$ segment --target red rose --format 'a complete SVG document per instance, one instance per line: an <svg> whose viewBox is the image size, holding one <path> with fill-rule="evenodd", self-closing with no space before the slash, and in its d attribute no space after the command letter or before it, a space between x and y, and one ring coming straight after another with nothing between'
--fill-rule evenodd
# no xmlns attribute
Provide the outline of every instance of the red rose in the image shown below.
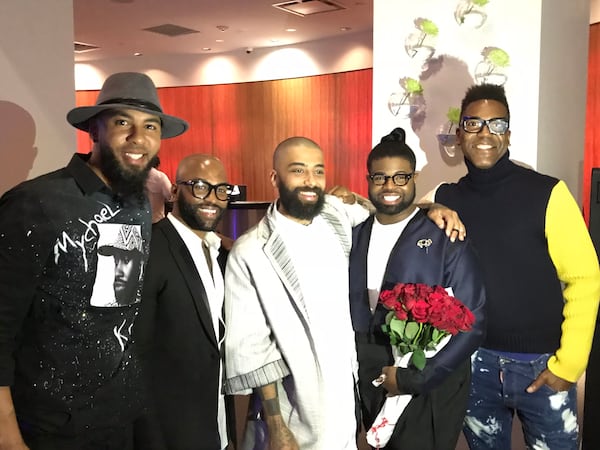
<svg viewBox="0 0 600 450"><path fill-rule="evenodd" d="M396 291L399 296L411 296L415 295L416 290L416 286L412 284L408 284L400 283L394 287L395 293Z"/></svg>
<svg viewBox="0 0 600 450"><path fill-rule="evenodd" d="M403 308L399 308L395 310L395 317L400 320L404 320L403 321L408 319L408 314Z"/></svg>
<svg viewBox="0 0 600 450"><path fill-rule="evenodd" d="M385 307L388 309L392 310L396 308L397 301L396 294L391 290L385 290L380 293L379 300L379 302Z"/></svg>
<svg viewBox="0 0 600 450"><path fill-rule="evenodd" d="M412 295L405 295L402 301L407 311L412 311L413 308L418 299L417 297L411 294Z"/></svg>
<svg viewBox="0 0 600 450"><path fill-rule="evenodd" d="M468 308L461 304L461 313L459 317L458 328L462 331L470 331L475 320L475 318L473 314Z"/></svg>
<svg viewBox="0 0 600 450"><path fill-rule="evenodd" d="M429 314L429 304L425 301L420 299L415 302L411 311L412 316L416 322L423 323L427 321Z"/></svg>
<svg viewBox="0 0 600 450"><path fill-rule="evenodd" d="M428 298L433 291L432 287L428 285L420 283L416 283L416 293L417 297L424 299L428 299Z"/></svg>

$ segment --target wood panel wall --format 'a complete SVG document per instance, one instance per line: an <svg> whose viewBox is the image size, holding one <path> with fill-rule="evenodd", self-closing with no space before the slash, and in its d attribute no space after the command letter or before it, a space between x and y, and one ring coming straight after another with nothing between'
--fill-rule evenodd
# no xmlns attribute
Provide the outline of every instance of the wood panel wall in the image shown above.
<svg viewBox="0 0 600 450"><path fill-rule="evenodd" d="M288 137L300 135L308 137L320 144L325 154L328 185L342 184L366 195L366 157L371 148L372 110L372 69L292 79L221 85L159 88L158 93L164 112L187 119L191 128L180 137L164 140L160 152L161 168L173 181L178 161L184 156L194 153L208 153L219 157L227 168L230 182L247 185L247 199L254 201L273 200L276 195L269 181L273 151L277 144ZM94 104L99 91L80 91L76 93L77 106ZM78 152L88 152L92 146L87 133L78 132Z"/></svg>

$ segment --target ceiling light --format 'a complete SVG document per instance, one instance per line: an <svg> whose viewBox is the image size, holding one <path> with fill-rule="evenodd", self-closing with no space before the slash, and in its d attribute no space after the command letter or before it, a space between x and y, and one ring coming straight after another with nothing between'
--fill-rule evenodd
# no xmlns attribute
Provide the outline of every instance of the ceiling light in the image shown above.
<svg viewBox="0 0 600 450"><path fill-rule="evenodd" d="M99 47L94 45L75 41L74 44L74 52L77 53L83 53L85 52L94 50L99 49Z"/></svg>
<svg viewBox="0 0 600 450"><path fill-rule="evenodd" d="M223 43L225 41L222 39L216 39L215 42L219 43Z"/></svg>
<svg viewBox="0 0 600 450"><path fill-rule="evenodd" d="M133 55L137 57L139 56L143 56L143 53L139 52L135 52Z"/></svg>
<svg viewBox="0 0 600 450"><path fill-rule="evenodd" d="M345 9L345 7L330 0L291 0L283 2L272 4L272 6L283 11L303 17L314 14L336 11Z"/></svg>
<svg viewBox="0 0 600 450"><path fill-rule="evenodd" d="M350 31L351 29L351 27L343 26L344 27L340 27L340 31Z"/></svg>
<svg viewBox="0 0 600 450"><path fill-rule="evenodd" d="M294 28L288 28L284 30L287 32L293 32L298 31Z"/></svg>
<svg viewBox="0 0 600 450"><path fill-rule="evenodd" d="M203 47L202 50L205 51L209 51L212 49L209 47Z"/></svg>

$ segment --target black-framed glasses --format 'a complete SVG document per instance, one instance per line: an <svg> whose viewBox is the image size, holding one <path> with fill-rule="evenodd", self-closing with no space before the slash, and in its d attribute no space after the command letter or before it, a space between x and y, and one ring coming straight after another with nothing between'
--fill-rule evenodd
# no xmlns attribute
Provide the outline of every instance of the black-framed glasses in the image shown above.
<svg viewBox="0 0 600 450"><path fill-rule="evenodd" d="M407 185L409 181L414 175L414 173L397 173L391 176L386 175L381 173L376 173L372 175L368 175L369 179L377 186L382 186L386 184L388 179L392 179L393 183L398 186L403 186Z"/></svg>
<svg viewBox="0 0 600 450"><path fill-rule="evenodd" d="M227 183L222 183L215 185L201 179L190 179L192 180L177 181L176 184L191 186L192 194L195 198L204 199L208 197L213 190L217 199L223 201L228 200L232 192L233 186Z"/></svg>
<svg viewBox="0 0 600 450"><path fill-rule="evenodd" d="M478 133L482 130L484 126L487 126L490 133L497 135L504 135L507 131L509 127L509 119L502 117L487 119L483 119L475 116L471 117L466 116L462 118L461 126L464 131L470 133Z"/></svg>

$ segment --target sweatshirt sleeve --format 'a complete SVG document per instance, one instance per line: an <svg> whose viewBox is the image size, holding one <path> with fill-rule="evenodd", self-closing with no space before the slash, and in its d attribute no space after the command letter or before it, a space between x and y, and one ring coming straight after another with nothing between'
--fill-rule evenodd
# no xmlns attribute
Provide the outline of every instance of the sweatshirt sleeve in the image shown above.
<svg viewBox="0 0 600 450"><path fill-rule="evenodd" d="M553 189L547 206L545 231L550 255L559 277L564 286L564 299L562 331L560 346L548 362L548 368L554 374L570 382L575 382L581 376L585 369L592 343L600 294L600 272L597 255L579 208L564 182L560 181Z"/></svg>

